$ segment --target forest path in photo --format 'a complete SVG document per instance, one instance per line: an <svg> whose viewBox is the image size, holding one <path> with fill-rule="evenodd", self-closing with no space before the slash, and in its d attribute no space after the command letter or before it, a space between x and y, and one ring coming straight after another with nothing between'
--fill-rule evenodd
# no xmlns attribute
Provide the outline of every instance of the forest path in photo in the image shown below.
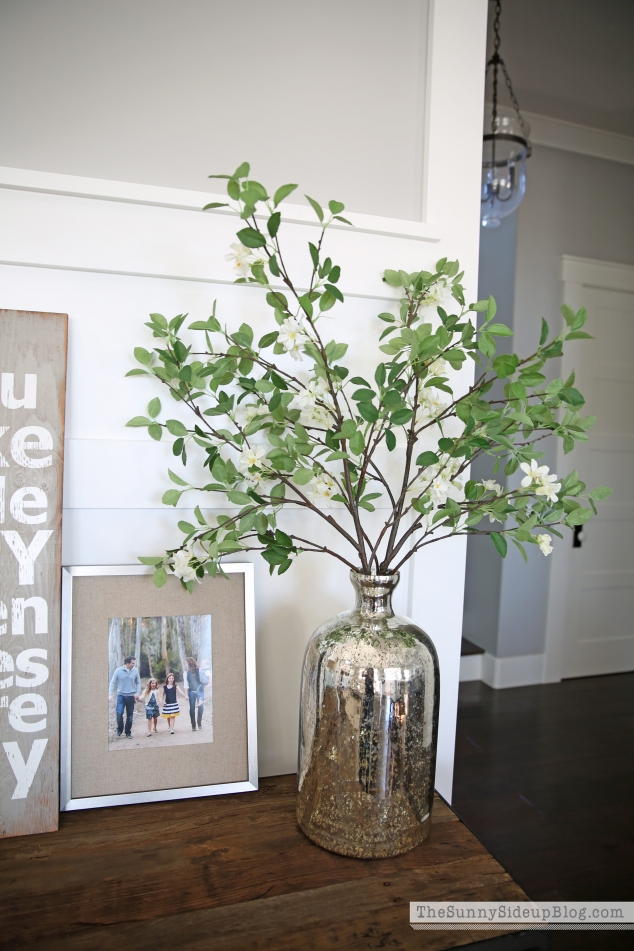
<svg viewBox="0 0 634 951"><path fill-rule="evenodd" d="M127 739L124 734L117 738L116 707L116 698L109 704L108 733L108 750L112 751L141 749L209 743L213 741L212 689L210 685L205 688L205 705L202 721L203 730L192 731L190 718L188 701L178 696L180 714L174 721L174 735L170 733L166 718L159 716L157 724L157 732L148 737L148 721L154 727L153 720L147 721L143 700L135 703L131 734L133 738ZM148 678L142 678L142 689L146 685ZM162 696L162 686L160 691Z"/></svg>

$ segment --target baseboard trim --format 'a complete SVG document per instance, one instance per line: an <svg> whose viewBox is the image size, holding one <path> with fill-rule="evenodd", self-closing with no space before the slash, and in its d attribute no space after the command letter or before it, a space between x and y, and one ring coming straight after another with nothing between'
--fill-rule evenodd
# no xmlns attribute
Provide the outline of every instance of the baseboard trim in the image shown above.
<svg viewBox="0 0 634 951"><path fill-rule="evenodd" d="M489 654L485 653L477 655L468 655L461 657L460 666L460 682L480 680L494 689L540 684L544 682L544 655L529 655L499 658Z"/></svg>

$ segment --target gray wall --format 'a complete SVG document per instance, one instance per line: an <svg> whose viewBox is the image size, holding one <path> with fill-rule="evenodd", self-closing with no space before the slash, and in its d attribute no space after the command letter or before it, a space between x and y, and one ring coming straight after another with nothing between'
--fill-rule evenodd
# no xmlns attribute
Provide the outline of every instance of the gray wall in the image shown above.
<svg viewBox="0 0 634 951"><path fill-rule="evenodd" d="M221 190L206 178L211 172L232 172L243 160L251 161L253 176L266 183L300 182L303 190L323 200L341 199L351 211L421 220L423 117L426 65L427 0L240 0L1 0L0 13L0 165L199 190Z"/></svg>
<svg viewBox="0 0 634 951"><path fill-rule="evenodd" d="M559 310L562 302L561 255L566 254L628 264L634 263L634 167L545 147L536 147L528 165L527 195L518 210L515 263L511 262L513 222L509 219L495 232L482 231L479 298L491 292L502 301L514 297L513 314L514 346L520 354L531 352L536 346L543 316L557 329L561 321ZM551 561L531 546L528 566L511 546L505 562L496 564L487 546L492 547L487 539L470 539L468 547L464 635L496 656L508 657L543 653ZM546 440L544 463L554 467L554 446ZM552 376L558 375L555 361L549 368Z"/></svg>

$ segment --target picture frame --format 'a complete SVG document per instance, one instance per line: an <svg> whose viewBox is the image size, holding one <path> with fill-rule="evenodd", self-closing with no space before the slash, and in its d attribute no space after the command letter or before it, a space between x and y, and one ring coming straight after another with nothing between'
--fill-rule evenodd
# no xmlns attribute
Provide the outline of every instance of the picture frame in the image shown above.
<svg viewBox="0 0 634 951"><path fill-rule="evenodd" d="M172 574L160 590L152 584L152 566L72 566L62 568L60 794L61 811L256 791L258 787L253 564L233 563L222 566L226 577L205 576L190 594ZM198 661L210 670L194 675L207 682L194 697L188 673L196 650L198 646ZM123 655L136 631L136 645L143 644L138 660ZM136 676L135 696L128 706L118 690L126 691ZM163 706L163 713L147 705L156 702L153 692ZM200 661L200 651L210 654L209 661ZM173 688L171 698L164 690L165 684ZM176 707L166 705L167 699L176 700ZM200 646L206 636L209 650Z"/></svg>

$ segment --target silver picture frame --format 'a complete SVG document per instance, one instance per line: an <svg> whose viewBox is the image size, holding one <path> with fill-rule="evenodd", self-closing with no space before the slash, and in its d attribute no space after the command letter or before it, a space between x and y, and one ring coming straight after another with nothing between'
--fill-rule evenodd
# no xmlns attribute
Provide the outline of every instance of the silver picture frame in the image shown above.
<svg viewBox="0 0 634 951"><path fill-rule="evenodd" d="M71 791L72 763L72 742L71 717L73 698L73 578L127 575L151 575L154 569L150 566L140 565L108 566L70 566L62 568L61 663L60 799L60 812L132 804L230 794L256 791L258 787L258 769L256 703L254 578L253 564L248 563L223 564L224 574L242 573L244 578L245 658L246 701L247 780L154 790L72 798Z"/></svg>

